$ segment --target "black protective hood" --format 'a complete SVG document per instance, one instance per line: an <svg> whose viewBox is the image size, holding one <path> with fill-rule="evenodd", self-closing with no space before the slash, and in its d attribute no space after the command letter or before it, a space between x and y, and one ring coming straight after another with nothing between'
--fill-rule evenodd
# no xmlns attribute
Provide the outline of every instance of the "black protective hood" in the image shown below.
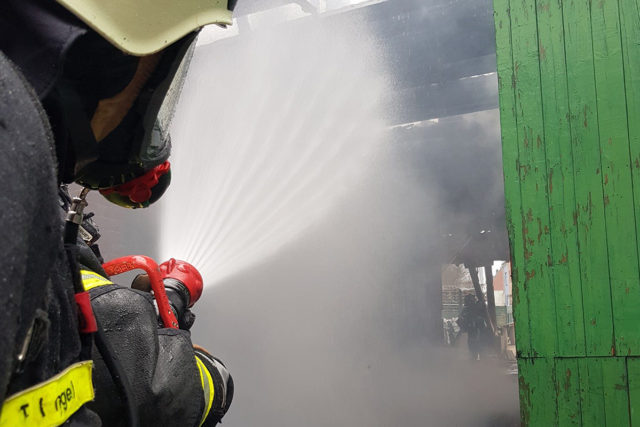
<svg viewBox="0 0 640 427"><path fill-rule="evenodd" d="M133 104L116 128L99 141L95 139L91 121L100 100L109 99L123 90L135 74L141 58L123 53L78 20L68 11L51 0L3 0L0 4L0 47L20 68L28 81L35 89L49 117L56 145L59 181L63 183L76 182L94 189L116 186L142 175L167 160L170 153L170 139L167 128L157 118L173 79L195 38L196 33L192 33L162 51L159 61Z"/></svg>
<svg viewBox="0 0 640 427"><path fill-rule="evenodd" d="M88 31L86 25L79 20L56 2L49 0L1 0L0 5L0 48L6 56L12 60L34 88L41 101L47 94L62 71L64 59L67 51L76 39Z"/></svg>

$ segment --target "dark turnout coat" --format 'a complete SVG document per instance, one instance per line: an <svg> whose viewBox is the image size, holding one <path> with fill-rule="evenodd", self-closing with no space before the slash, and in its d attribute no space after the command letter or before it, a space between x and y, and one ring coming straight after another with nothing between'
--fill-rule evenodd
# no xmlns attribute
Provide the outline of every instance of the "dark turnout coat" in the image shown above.
<svg viewBox="0 0 640 427"><path fill-rule="evenodd" d="M64 54L74 41L87 31L80 22L63 14L56 2L32 0L3 0L0 5L0 256L0 293L3 303L0 312L0 402L4 402L2 417L8 416L7 398L30 387L41 385L66 369L81 361L81 345L71 268L63 245L63 223L58 192L60 160L57 156L49 119L40 101L59 75ZM210 369L216 387L220 386L220 377L211 366L204 362L197 363L188 331L160 329L150 295L112 284L89 291L95 314L115 355L124 368L143 425L184 426L199 425L207 403L200 366ZM124 404L102 359L93 348L95 400L72 411L66 423L73 425L126 425ZM74 382L51 398L51 407L60 412L72 407L77 391ZM49 415L42 398L18 408L12 416L35 417ZM98 271L99 262L85 258L78 260ZM216 424L211 416L204 425Z"/></svg>

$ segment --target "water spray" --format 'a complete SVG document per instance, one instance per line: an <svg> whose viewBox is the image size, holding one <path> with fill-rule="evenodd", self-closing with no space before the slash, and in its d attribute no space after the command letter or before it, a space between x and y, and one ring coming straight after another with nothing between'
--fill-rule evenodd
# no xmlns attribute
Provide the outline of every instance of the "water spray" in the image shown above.
<svg viewBox="0 0 640 427"><path fill-rule="evenodd" d="M263 260L304 234L361 184L364 173L370 170L378 151L387 139L385 116L380 112L386 108L388 85L379 52L367 37L365 29L355 28L346 35L318 24L305 26L295 37L282 33L265 33L238 42L233 56L217 51L214 44L196 50L171 130L173 142L172 165L174 172L172 185L162 201L162 231L159 235L161 256L176 256L193 261L210 284L217 283ZM185 222L185 211L192 213ZM202 183L197 189L193 182Z"/></svg>

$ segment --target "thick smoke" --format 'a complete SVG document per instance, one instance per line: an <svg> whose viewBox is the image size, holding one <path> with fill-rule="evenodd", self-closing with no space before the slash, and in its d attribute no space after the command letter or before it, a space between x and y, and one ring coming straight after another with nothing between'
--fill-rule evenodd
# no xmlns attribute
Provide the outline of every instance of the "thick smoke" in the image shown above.
<svg viewBox="0 0 640 427"><path fill-rule="evenodd" d="M257 425L291 427L357 426L386 427L515 425L508 423L517 420L517 390L515 379L491 361L470 362L464 348L446 350L428 341L428 304L425 283L433 268L428 259L435 251L434 221L439 217L437 198L396 161L395 148L389 148L386 158L365 183L324 222L305 236L259 266L208 290L197 311L198 319L193 338L227 361L236 381L236 401L225 423L229 427Z"/></svg>
<svg viewBox="0 0 640 427"><path fill-rule="evenodd" d="M364 171L361 164L353 164L359 180L328 162L318 183L331 182L331 186L320 186L322 197L300 212L295 204L284 214L288 221L304 221L304 225L269 235L278 237L268 251L251 252L251 239L243 238L245 250L234 253L252 258L215 285L208 287L195 309L198 317L193 332L193 340L224 360L234 376L236 387L234 402L222 425L229 427L393 427L518 425L517 384L498 361L469 362L464 341L454 350L433 343L434 320L440 316L432 282L445 258L443 234L473 232L468 224L503 224L501 169L497 110L395 128L371 139L369 129L361 135L372 141L363 157L370 161ZM259 133L265 128L274 135L302 110L315 110L298 97L283 118L281 102L261 106L259 110L274 120L256 128L255 103L266 103L269 86L281 84L283 75L292 74L290 88L303 87L307 79L320 81L325 89L313 101L337 96L326 79L373 71L347 58L362 54L355 41L370 43L366 49L381 47L359 22L356 33L347 18L325 40L305 37L305 24L294 26L283 38L255 31L216 43L217 48L200 47L193 62L200 75L192 76L184 94L196 99L207 98L213 101L204 109L194 104L176 114L178 130L174 135L176 172L183 157L179 151L208 144L219 151L220 159L193 159L181 173L189 178L190 185L172 187L156 212L170 209L179 221L164 221L135 212L133 226L130 218L109 219L114 229L125 223L117 238L104 236L108 257L139 251L158 253L155 243L161 241L163 257L184 249L183 235L193 240L215 214L203 207L208 200L221 195L211 193L211 187L238 188L244 181L232 181L224 174L211 186L198 171L224 159L233 145L215 145L231 131L225 125L237 120L260 142ZM447 40L462 31L482 32L477 20L438 17L446 2L436 2L441 6L420 8L431 25L453 20L455 25L443 29ZM430 89L441 83L429 81L432 63L420 39L408 54L419 66L417 71L408 70L402 78L419 80ZM337 126L349 126L354 109L365 109L378 102L354 83ZM412 108L404 108L402 98L384 114L394 117L419 111L433 99L421 99ZM266 46L252 58L242 57L241 44L258 47L267 39L282 41L280 45ZM376 80L375 95L388 79L397 90L406 86L391 73ZM247 222L229 217L242 233L247 233ZM338 63L319 60L346 54L352 52ZM388 67L399 72L408 64L391 63ZM247 65L272 58L257 70ZM251 81L234 81L238 74L252 76ZM313 64L307 75L300 75L305 65ZM210 50L216 58L197 57ZM336 182L335 172L350 179ZM314 130L314 116L304 124ZM222 70L226 78L210 80ZM453 45L444 53L458 54ZM397 2L409 10L412 2ZM478 37L468 36L471 48ZM488 90L496 86L488 77ZM174 197L178 187L183 198ZM103 227L106 236L112 226Z"/></svg>

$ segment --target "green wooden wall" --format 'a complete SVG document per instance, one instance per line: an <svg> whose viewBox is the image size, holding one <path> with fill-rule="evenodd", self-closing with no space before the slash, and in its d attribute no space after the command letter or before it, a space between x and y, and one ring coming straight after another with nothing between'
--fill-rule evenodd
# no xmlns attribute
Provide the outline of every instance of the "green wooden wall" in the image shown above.
<svg viewBox="0 0 640 427"><path fill-rule="evenodd" d="M640 0L494 0L506 204L514 279L514 304L522 421L526 425L640 426L640 247Z"/></svg>

